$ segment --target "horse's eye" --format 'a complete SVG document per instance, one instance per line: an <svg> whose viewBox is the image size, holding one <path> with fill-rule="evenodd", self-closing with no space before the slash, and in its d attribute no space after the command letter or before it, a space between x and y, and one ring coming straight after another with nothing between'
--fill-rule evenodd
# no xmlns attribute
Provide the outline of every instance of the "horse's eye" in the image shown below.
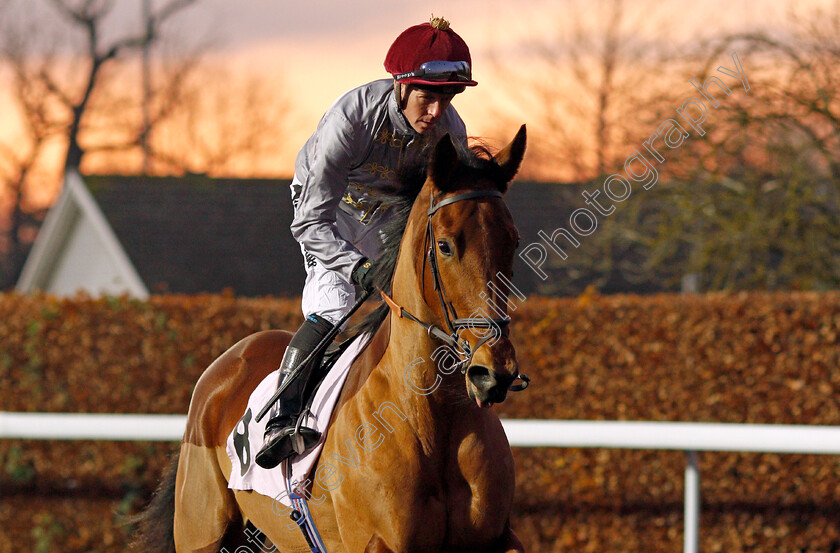
<svg viewBox="0 0 840 553"><path fill-rule="evenodd" d="M453 252L452 253L451 247L448 241L444 240L438 240L437 244L439 250L442 255L447 256L452 256Z"/></svg>

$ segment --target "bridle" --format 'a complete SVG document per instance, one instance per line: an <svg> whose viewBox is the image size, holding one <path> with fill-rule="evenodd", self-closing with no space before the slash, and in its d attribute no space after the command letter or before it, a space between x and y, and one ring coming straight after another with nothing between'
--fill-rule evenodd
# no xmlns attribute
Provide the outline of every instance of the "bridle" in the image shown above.
<svg viewBox="0 0 840 553"><path fill-rule="evenodd" d="M448 333L437 325L423 321L400 306L384 292L381 292L383 299L400 318L406 318L423 326L430 337L436 338L450 346L461 359L455 368L459 368L462 374L465 373L476 351L493 337L492 332L480 338L473 349L467 340L460 337L460 331L469 328L480 328L489 330L497 328L501 331L509 325L510 317L497 318L479 317L458 318L454 307L447 297L438 266L436 239L432 223L432 217L440 208L457 202L485 197L502 198L503 194L499 191L472 191L450 197L434 203L434 195L430 196L430 206L427 212L427 226L424 241L424 249L427 253L423 261L422 278L425 278L425 263L429 263L433 280L434 289L438 296ZM530 380L526 375L517 372L514 381L519 378L523 383L508 387L512 391L521 391L528 387Z"/></svg>

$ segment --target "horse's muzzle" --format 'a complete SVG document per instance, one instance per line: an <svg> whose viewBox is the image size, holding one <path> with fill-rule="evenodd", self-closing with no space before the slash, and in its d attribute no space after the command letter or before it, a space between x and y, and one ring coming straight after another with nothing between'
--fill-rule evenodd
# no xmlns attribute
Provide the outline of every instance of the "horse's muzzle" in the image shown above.
<svg viewBox="0 0 840 553"><path fill-rule="evenodd" d="M466 370L466 375L468 382L468 389L471 397L475 400L479 407L488 407L493 404L503 402L506 398L509 389L516 379L515 374L494 371L482 365L472 365Z"/></svg>

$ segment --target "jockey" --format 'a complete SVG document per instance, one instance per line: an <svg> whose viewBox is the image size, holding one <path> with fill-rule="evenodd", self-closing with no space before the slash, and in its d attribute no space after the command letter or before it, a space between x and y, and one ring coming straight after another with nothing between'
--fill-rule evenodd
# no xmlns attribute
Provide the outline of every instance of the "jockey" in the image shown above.
<svg viewBox="0 0 840 553"><path fill-rule="evenodd" d="M291 188L294 213L291 232L301 246L307 275L302 295L302 308L305 320L291 340L281 363L278 387L351 308L355 300L354 284L372 292L370 259L377 259L383 244L382 227L391 219L374 192L392 186L401 168L426 161L432 148L443 135L449 133L453 139L466 145L465 125L450 103L455 95L476 84L471 77L471 59L468 46L445 19L433 17L430 23L412 26L396 37L385 58L384 67L394 78L374 81L345 93L326 111L317 128L298 154ZM311 378L321 360L317 358L308 363L271 408L262 448L254 458L259 467L272 468L283 460L316 444L321 434L301 425L298 438L295 427L311 391Z"/></svg>

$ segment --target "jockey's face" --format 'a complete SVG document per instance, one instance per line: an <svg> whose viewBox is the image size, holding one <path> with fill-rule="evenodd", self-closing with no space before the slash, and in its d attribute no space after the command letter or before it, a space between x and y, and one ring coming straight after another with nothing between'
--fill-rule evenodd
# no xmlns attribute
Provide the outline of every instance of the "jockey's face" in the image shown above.
<svg viewBox="0 0 840 553"><path fill-rule="evenodd" d="M437 92L430 89L423 89L413 86L409 86L402 92L408 96L404 100L404 107L403 112L408 122L416 132L422 134L428 132L435 127L452 101L454 94Z"/></svg>

